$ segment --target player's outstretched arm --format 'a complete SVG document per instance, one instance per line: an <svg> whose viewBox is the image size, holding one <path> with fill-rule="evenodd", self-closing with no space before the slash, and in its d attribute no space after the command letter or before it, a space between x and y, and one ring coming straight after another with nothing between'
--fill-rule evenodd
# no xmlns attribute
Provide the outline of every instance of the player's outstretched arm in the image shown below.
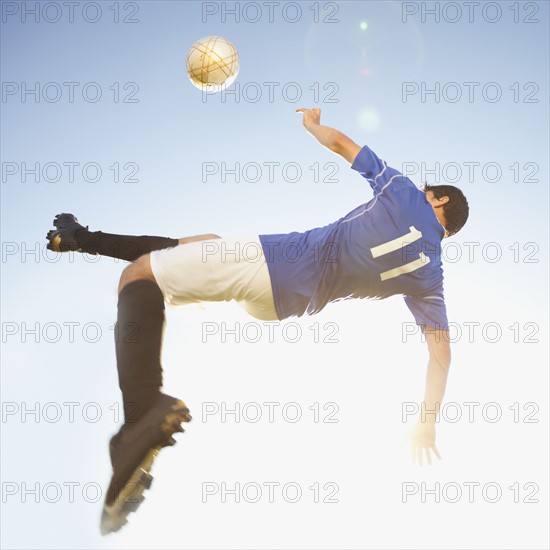
<svg viewBox="0 0 550 550"><path fill-rule="evenodd" d="M432 465L431 452L441 460L440 455L435 443L436 435L435 425L444 396L451 359L451 355L448 331L425 327L425 335L429 353L429 362L427 367L425 393L418 422L413 429L411 436L411 449L413 461L423 464L423 456L425 453L428 464Z"/></svg>
<svg viewBox="0 0 550 550"><path fill-rule="evenodd" d="M303 124L307 131L312 135L324 146L335 153L341 156L352 165L355 158L361 149L361 147L344 134L333 128L320 125L320 109L309 109L300 107L295 111L303 113Z"/></svg>

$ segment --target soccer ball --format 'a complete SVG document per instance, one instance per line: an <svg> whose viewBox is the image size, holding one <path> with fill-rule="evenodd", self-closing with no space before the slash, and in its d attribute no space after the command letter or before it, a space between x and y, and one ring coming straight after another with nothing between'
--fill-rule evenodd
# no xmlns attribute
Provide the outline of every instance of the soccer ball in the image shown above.
<svg viewBox="0 0 550 550"><path fill-rule="evenodd" d="M232 84L238 75L239 67L239 57L235 46L228 40L219 36L207 36L194 43L189 52L186 63L188 75L192 84L203 91L210 92L217 92Z"/></svg>

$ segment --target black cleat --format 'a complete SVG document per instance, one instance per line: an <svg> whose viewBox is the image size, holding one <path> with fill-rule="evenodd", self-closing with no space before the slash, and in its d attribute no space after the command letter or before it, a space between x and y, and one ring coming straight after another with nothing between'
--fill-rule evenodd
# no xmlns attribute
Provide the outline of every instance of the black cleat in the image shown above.
<svg viewBox="0 0 550 550"><path fill-rule="evenodd" d="M121 430L110 440L110 451L113 473L106 497L102 514L100 527L102 536L117 531L126 523L128 514L135 511L144 499L143 492L150 488L153 478L150 472L153 462L161 448L176 444L172 434L184 431L180 424L191 420L189 410L183 401L161 393L157 400L136 424L124 424Z"/></svg>
<svg viewBox="0 0 550 550"><path fill-rule="evenodd" d="M55 252L80 251L81 248L77 241L76 236L77 232L81 230L87 230L88 226L85 227L78 223L77 219L73 214L63 213L55 216L53 223L57 230L50 230L45 238L49 241L47 248Z"/></svg>

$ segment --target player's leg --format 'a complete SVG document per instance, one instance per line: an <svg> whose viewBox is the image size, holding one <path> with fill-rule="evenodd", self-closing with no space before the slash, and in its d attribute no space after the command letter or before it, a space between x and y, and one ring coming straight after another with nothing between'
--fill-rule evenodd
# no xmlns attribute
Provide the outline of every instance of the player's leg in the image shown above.
<svg viewBox="0 0 550 550"><path fill-rule="evenodd" d="M126 516L137 508L143 499L142 493L150 486L152 479L150 471L154 458L161 448L176 443L171 434L182 431L181 422L190 420L189 411L182 401L162 393L162 367L160 362L164 324L164 298L151 271L149 255L144 255L125 269L120 280L115 345L119 383L123 398L125 423L121 429L111 440L110 449L113 474L107 493L101 523L102 534L118 530L126 521Z"/></svg>
<svg viewBox="0 0 550 550"><path fill-rule="evenodd" d="M79 223L75 216L71 214L60 214L55 217L53 224L57 229L49 231L46 237L49 242L47 248L57 252L78 251L96 255L102 255L129 261L135 261L143 255L156 250L173 247L182 244L193 242L200 240L221 238L213 234L200 235L175 239L166 237L142 235L143 236L111 234L98 231L90 231Z"/></svg>
<svg viewBox="0 0 550 550"><path fill-rule="evenodd" d="M221 239L222 237L218 235L214 234L203 234L199 235L178 238L178 244L188 244L194 242L199 242L208 240Z"/></svg>
<svg viewBox="0 0 550 550"><path fill-rule="evenodd" d="M255 317L267 320L276 319L268 271L260 242L257 238L241 240L202 240L155 251L142 257L125 268L120 278L116 337L116 350L119 384L123 395L125 424L111 442L110 449L113 474L107 493L101 524L102 533L116 531L126 523L126 516L138 506L143 499L143 493L150 485L152 478L150 471L154 458L162 447L176 443L171 434L181 430L181 422L191 420L184 402L161 393L162 381L161 351L164 322L164 302L181 305L198 301L220 301L237 300Z"/></svg>
<svg viewBox="0 0 550 550"><path fill-rule="evenodd" d="M158 396L162 383L162 369L160 361L162 341L165 320L164 315L164 299L152 273L148 253L125 268L121 275L118 290L118 306L115 345L120 388L123 396L125 419L126 423L138 421Z"/></svg>
<svg viewBox="0 0 550 550"><path fill-rule="evenodd" d="M237 300L252 316L265 320L277 320L269 275L260 241L256 238L239 240L205 239L201 236L193 242L188 238L183 239L185 245L155 251L145 255L125 268L120 278L116 338L117 364L120 385L123 395L126 422L139 421L158 397L162 384L162 369L160 361L164 323L164 300L173 305L183 305L196 302Z"/></svg>

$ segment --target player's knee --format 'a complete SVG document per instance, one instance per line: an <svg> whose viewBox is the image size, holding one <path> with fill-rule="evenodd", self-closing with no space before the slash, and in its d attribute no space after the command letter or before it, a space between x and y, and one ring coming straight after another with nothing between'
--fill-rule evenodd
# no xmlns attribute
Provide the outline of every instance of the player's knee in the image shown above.
<svg viewBox="0 0 550 550"><path fill-rule="evenodd" d="M145 254L136 261L127 266L123 271L120 278L118 293L127 285L132 282L140 280L149 280L156 283L156 281L152 272L150 262L150 254Z"/></svg>

